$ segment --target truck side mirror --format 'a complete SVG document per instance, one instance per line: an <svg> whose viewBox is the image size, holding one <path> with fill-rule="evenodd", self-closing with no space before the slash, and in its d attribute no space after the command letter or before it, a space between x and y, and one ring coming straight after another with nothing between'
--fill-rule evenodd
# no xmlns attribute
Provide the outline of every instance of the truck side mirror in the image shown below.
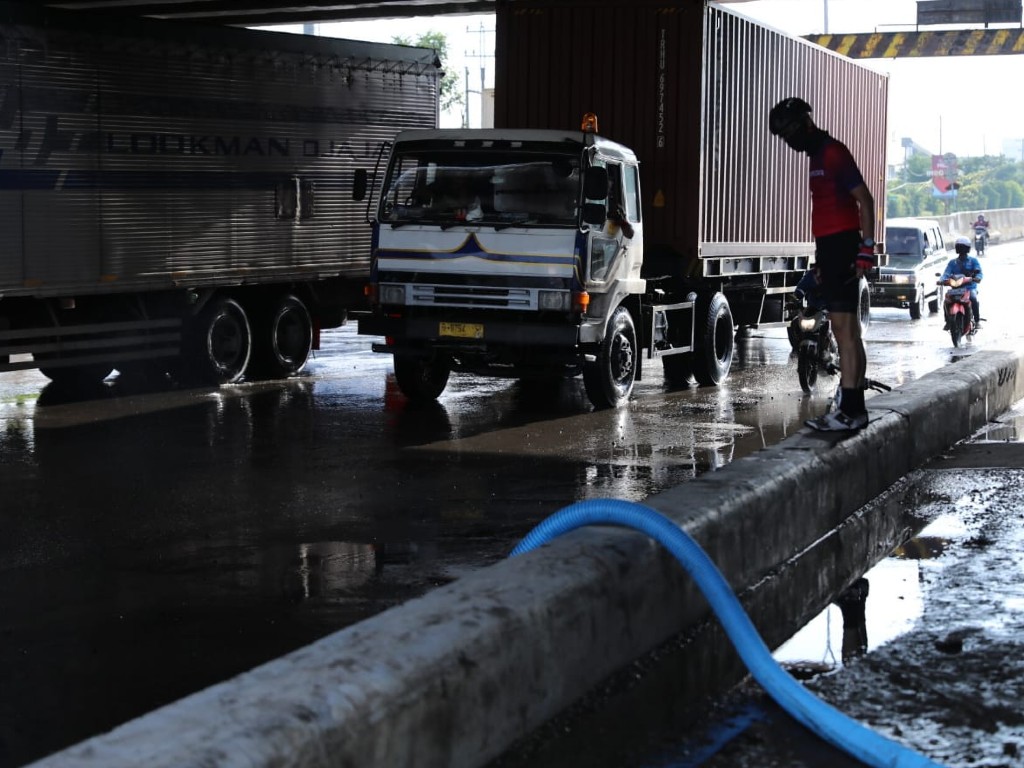
<svg viewBox="0 0 1024 768"><path fill-rule="evenodd" d="M367 171L364 169L356 169L353 180L352 197L352 201L361 201L365 199L366 195L368 180Z"/></svg>
<svg viewBox="0 0 1024 768"><path fill-rule="evenodd" d="M598 227L603 226L607 218L607 207L602 203L592 203L588 202L583 205L582 212L582 219L584 223Z"/></svg>
<svg viewBox="0 0 1024 768"><path fill-rule="evenodd" d="M587 168L584 180L584 195L585 199L602 200L608 197L608 173L606 167L592 166Z"/></svg>

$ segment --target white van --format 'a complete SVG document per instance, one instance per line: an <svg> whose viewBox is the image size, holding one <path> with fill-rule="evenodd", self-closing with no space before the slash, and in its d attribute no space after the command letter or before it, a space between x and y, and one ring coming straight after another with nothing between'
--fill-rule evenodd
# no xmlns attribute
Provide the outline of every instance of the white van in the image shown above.
<svg viewBox="0 0 1024 768"><path fill-rule="evenodd" d="M872 286L871 300L873 306L908 308L911 319L921 319L926 303L930 312L938 312L938 297L935 273L944 269L947 258L946 244L939 223L931 219L907 218L887 219L885 230L884 251L887 256L887 265L879 268L878 280Z"/></svg>

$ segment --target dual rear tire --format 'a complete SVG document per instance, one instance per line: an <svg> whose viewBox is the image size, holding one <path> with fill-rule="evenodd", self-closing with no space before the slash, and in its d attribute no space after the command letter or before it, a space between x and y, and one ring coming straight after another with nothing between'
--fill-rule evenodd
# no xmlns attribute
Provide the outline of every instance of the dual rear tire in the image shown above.
<svg viewBox="0 0 1024 768"><path fill-rule="evenodd" d="M255 302L249 310L237 299L225 296L214 298L190 323L186 333L183 359L189 380L201 385L220 385L237 383L248 375L255 378L281 378L297 374L305 364L312 348L312 320L306 304L296 295L289 293L277 296L269 302Z"/></svg>

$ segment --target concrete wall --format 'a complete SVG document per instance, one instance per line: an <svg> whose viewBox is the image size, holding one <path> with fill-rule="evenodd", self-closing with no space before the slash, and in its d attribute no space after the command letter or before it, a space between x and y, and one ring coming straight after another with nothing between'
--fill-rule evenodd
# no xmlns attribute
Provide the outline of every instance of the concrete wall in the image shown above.
<svg viewBox="0 0 1024 768"><path fill-rule="evenodd" d="M1024 239L1024 209L998 209L983 211L990 224L990 233L995 244L1001 241ZM954 240L961 235L967 236L973 239L973 223L980 211L964 211L945 216L929 217L939 221L947 241L947 245L951 248Z"/></svg>
<svg viewBox="0 0 1024 768"><path fill-rule="evenodd" d="M618 529L590 528L571 533L537 551L482 570L222 684L210 688L37 763L48 768L164 766L478 766L499 755L514 742L580 698L604 678L677 634L706 620L709 608L677 564L655 543L638 534ZM802 431L777 445L648 499L647 504L678 521L710 553L761 627L776 622L781 605L799 594L836 590L839 580L885 556L902 533L890 519L868 522L857 510L924 462L969 435L1024 396L1024 353L980 352L890 393L868 399L871 422L865 430L847 437ZM809 558L814 563L795 581L776 578L780 572L801 573L790 564ZM838 544L832 534L842 528L857 545Z"/></svg>

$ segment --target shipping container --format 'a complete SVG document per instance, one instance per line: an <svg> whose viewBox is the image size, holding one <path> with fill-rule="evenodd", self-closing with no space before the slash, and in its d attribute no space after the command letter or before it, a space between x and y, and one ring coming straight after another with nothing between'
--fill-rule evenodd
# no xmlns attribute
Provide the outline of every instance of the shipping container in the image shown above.
<svg viewBox="0 0 1024 768"><path fill-rule="evenodd" d="M733 275L760 275L796 269L799 278L813 253L806 157L789 149L768 131L768 112L777 101L798 95L813 105L815 123L849 146L875 199L879 234L884 230L887 77L809 42L785 34L714 3L645 0L497 0L495 123L498 128L568 128L578 126L583 113L596 113L601 134L631 147L639 158L642 174L646 256L658 270L667 268L661 250L677 258L674 268L712 278Z"/></svg>

